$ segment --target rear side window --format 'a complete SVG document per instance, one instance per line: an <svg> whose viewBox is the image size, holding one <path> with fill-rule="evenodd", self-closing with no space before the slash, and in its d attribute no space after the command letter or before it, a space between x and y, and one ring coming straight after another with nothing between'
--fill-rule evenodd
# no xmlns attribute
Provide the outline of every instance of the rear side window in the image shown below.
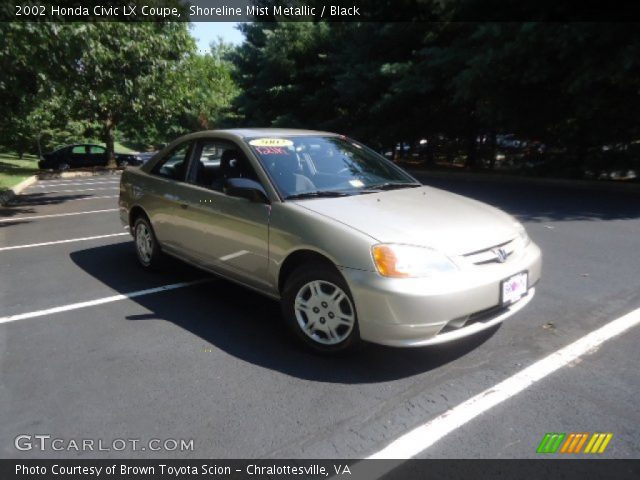
<svg viewBox="0 0 640 480"><path fill-rule="evenodd" d="M84 145L79 145L81 146L77 146L73 147L71 152L74 154L86 154L87 152L87 147Z"/></svg>
<svg viewBox="0 0 640 480"><path fill-rule="evenodd" d="M189 156L192 144L190 141L177 146L159 162L154 167L151 172L153 174L174 180L183 181L185 180Z"/></svg>

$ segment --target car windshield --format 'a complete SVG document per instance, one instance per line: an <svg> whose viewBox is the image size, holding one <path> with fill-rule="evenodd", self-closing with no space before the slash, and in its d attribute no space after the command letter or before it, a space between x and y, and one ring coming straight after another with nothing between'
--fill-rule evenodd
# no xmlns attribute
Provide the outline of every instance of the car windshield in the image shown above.
<svg viewBox="0 0 640 480"><path fill-rule="evenodd" d="M332 136L280 136L247 139L247 143L259 159L285 198L294 199L332 197L419 186L419 183L395 165L361 144L344 137Z"/></svg>

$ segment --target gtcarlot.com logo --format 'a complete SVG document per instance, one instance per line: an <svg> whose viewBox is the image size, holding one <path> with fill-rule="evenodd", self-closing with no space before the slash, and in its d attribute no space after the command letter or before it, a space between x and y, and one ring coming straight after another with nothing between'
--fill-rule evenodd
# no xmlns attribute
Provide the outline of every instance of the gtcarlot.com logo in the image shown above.
<svg viewBox="0 0 640 480"><path fill-rule="evenodd" d="M102 451L106 452L117 451L194 451L194 439L174 439L170 438L164 439L153 438L148 440L142 440L138 438L116 438L111 440L83 438L79 439L72 439L56 438L46 434L23 434L17 436L14 441L14 445L17 450L24 451L36 450L45 451Z"/></svg>
<svg viewBox="0 0 640 480"><path fill-rule="evenodd" d="M553 454L557 453L564 454L577 454L581 453L590 454L600 454L604 453L613 436L612 433L583 433L548 433L544 436L537 449L537 453L548 454Z"/></svg>

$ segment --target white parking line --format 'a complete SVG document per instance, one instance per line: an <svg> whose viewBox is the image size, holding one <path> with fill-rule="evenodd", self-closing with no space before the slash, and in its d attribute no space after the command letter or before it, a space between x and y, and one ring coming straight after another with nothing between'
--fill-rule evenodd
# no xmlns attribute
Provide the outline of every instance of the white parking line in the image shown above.
<svg viewBox="0 0 640 480"><path fill-rule="evenodd" d="M52 214L32 216L20 217L12 217L4 218L0 219L0 223L2 222L6 222L38 219L59 217L80 215L96 213L100 213L117 211L119 208L112 208L110 209L105 209L89 211Z"/></svg>
<svg viewBox="0 0 640 480"><path fill-rule="evenodd" d="M72 177L42 178L38 182L68 182L91 181L110 180L115 179L119 179L121 176L121 172L116 174L104 175L89 175Z"/></svg>
<svg viewBox="0 0 640 480"><path fill-rule="evenodd" d="M46 200L26 201L20 201L12 203L7 206L14 207L24 206L35 205L33 206L55 203L65 203L75 201L87 200L102 199L118 198L118 195L108 195L104 196L89 196L82 198L75 198L65 199L62 201L55 199Z"/></svg>
<svg viewBox="0 0 640 480"><path fill-rule="evenodd" d="M409 459L428 448L448 434L464 425L490 409L518 394L547 376L564 367L611 339L640 324L640 308L610 322L569 345L558 350L517 373L500 383L486 390L396 439L384 448L368 457L368 459Z"/></svg>
<svg viewBox="0 0 640 480"><path fill-rule="evenodd" d="M129 233L118 233L86 237L54 241L45 242L32 244L27 244L5 247L0 247L0 251L4 251L11 250L20 249L37 247L76 242L93 240L113 237L120 236L129 235Z"/></svg>
<svg viewBox="0 0 640 480"><path fill-rule="evenodd" d="M112 186L114 187L101 188L103 187L92 188L80 189L58 190L54 190L43 192L38 192L43 194L58 193L78 192L87 191L110 190L115 190L119 189L119 186Z"/></svg>
<svg viewBox="0 0 640 480"><path fill-rule="evenodd" d="M187 287L211 281L212 277L193 281L175 283L153 288L142 290L100 298L93 300L65 305L57 307L25 313L0 317L0 324L7 323L37 317L84 308L136 297Z"/></svg>
<svg viewBox="0 0 640 480"><path fill-rule="evenodd" d="M44 188L54 186L59 186L90 185L99 185L116 184L120 184L119 180L115 181L111 181L95 182L81 182L49 183L42 183L40 182L36 184L31 186L31 188Z"/></svg>

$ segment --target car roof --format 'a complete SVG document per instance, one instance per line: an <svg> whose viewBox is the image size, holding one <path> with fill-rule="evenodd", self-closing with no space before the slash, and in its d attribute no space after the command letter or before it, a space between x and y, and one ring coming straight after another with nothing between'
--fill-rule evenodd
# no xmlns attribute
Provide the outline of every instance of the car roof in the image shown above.
<svg viewBox="0 0 640 480"><path fill-rule="evenodd" d="M287 136L325 135L336 135L335 133L320 131L300 129L276 128L240 128L236 129L230 129L212 130L198 133L225 133L233 135L240 138L249 138L263 136L272 136L276 135Z"/></svg>
<svg viewBox="0 0 640 480"><path fill-rule="evenodd" d="M176 138L155 155L141 167L141 170L147 172L153 168L159 159L178 145L183 142L201 139L211 136L229 140L244 140L248 138L252 138L264 136L309 136L313 135L330 136L338 136L338 134L329 132L299 129L271 128L238 128L236 129L223 129L199 131Z"/></svg>
<svg viewBox="0 0 640 480"><path fill-rule="evenodd" d="M104 146L96 144L86 143L77 143L73 144L69 144L58 147L55 151L74 147L81 146L94 146L98 147L105 148Z"/></svg>

